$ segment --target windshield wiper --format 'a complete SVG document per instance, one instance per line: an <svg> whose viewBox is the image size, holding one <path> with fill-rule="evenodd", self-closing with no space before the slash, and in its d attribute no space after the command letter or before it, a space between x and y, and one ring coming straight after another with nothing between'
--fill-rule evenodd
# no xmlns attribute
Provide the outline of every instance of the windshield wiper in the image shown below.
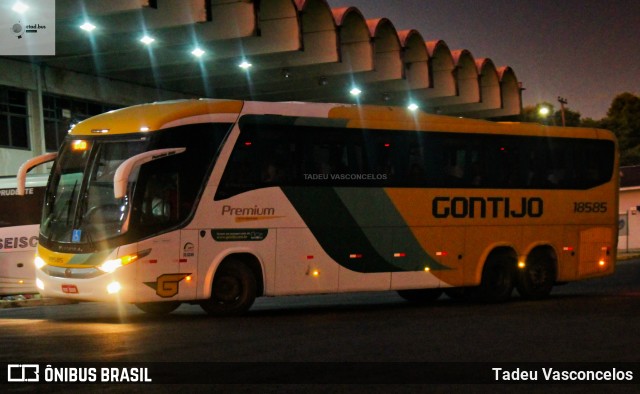
<svg viewBox="0 0 640 394"><path fill-rule="evenodd" d="M84 227L85 227L83 231L85 232L87 242L92 251L95 250L94 245L93 238L92 240L91 230L89 229L89 225L85 225Z"/></svg>

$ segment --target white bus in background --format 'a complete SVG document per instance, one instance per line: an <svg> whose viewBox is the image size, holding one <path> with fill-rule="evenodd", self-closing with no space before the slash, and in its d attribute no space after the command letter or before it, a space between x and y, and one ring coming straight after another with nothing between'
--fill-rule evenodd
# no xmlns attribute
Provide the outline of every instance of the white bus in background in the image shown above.
<svg viewBox="0 0 640 394"><path fill-rule="evenodd" d="M33 261L38 241L38 232L44 193L48 177L48 173L40 175L28 175L26 184L25 195L21 197L16 194L16 176L6 177L0 177L0 295L7 295L37 293L38 291L35 285L35 269Z"/></svg>

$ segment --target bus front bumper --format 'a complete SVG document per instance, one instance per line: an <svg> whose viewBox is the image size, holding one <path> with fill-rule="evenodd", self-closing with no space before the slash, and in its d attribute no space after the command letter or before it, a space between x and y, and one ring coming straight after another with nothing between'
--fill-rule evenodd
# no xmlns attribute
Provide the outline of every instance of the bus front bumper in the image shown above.
<svg viewBox="0 0 640 394"><path fill-rule="evenodd" d="M135 302L136 292L132 281L125 279L127 277L126 272L108 273L92 278L71 278L51 276L41 270L37 270L36 275L36 285L39 291L44 297L61 298L79 301L95 301L108 302L112 301L129 302ZM128 271L124 269L121 271Z"/></svg>

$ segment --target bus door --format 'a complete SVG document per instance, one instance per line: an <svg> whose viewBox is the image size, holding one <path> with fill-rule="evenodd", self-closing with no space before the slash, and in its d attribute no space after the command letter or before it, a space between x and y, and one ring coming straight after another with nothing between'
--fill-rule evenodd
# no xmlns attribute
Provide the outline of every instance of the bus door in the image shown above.
<svg viewBox="0 0 640 394"><path fill-rule="evenodd" d="M178 178L176 171L152 171L159 163L147 163L140 171L148 171L140 179L137 186L142 191L134 204L138 209L135 222L138 227L138 231L141 236L148 234L152 237L138 243L138 253L149 249L149 254L140 261L138 274L139 280L147 286L142 286L139 294L140 302L145 302L183 299L184 281L188 275L183 272L186 268L179 265L183 263L182 237L180 231L174 230L163 232L177 224L180 219L180 206Z"/></svg>

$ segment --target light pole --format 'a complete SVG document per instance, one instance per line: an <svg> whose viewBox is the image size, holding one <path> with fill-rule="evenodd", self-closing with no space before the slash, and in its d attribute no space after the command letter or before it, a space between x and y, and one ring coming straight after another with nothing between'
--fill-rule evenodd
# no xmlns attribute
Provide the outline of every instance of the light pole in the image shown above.
<svg viewBox="0 0 640 394"><path fill-rule="evenodd" d="M566 127L565 113L565 104L569 103L568 102L566 99L559 96L557 97L559 104L560 102L561 108L561 112L562 126L565 127Z"/></svg>

